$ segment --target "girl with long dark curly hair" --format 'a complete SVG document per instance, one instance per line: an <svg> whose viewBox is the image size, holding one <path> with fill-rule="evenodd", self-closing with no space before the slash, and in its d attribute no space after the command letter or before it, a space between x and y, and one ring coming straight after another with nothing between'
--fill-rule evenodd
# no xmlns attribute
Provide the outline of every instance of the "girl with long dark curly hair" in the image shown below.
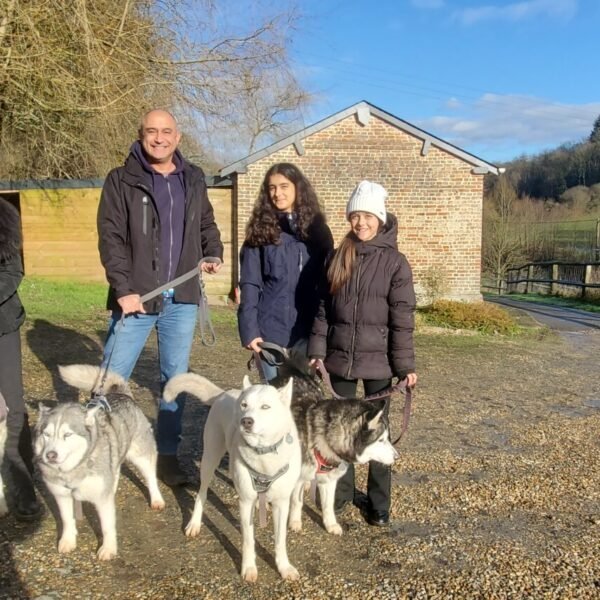
<svg viewBox="0 0 600 600"><path fill-rule="evenodd" d="M246 230L246 237L240 253L240 286L241 300L238 312L238 325L242 345L259 354L262 342L274 343L284 348L301 347L305 343L318 308L318 286L322 275L326 257L333 248L333 238L320 207L317 196L311 184L298 167L290 163L277 163L270 167L264 177L259 194ZM263 362L263 374L268 381L278 376L276 367Z"/></svg>

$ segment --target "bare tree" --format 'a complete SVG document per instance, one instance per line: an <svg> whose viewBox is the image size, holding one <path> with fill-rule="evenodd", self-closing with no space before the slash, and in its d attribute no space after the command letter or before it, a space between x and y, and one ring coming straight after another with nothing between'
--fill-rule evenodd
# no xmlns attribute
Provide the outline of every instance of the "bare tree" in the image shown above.
<svg viewBox="0 0 600 600"><path fill-rule="evenodd" d="M484 271L494 276L497 288L501 289L502 282L506 277L506 271L523 260L523 252L517 229L517 221L515 217L515 205L517 201L517 194L512 184L506 175L500 175L484 203L483 256Z"/></svg>
<svg viewBox="0 0 600 600"><path fill-rule="evenodd" d="M0 0L0 178L100 176L123 158L137 128L138 116L149 108L160 106L174 111L184 130L198 131L215 125L236 127L242 120L239 111L251 97L263 108L246 134L251 143L265 132L276 130L278 114L291 119L307 99L289 69L287 52L288 36L298 16L286 2L278 4L277 11L252 2L226 3L222 0L47 0L39 3L24 0ZM273 73L293 90L286 98L255 82L266 82L266 73ZM200 162L210 162L210 152L201 139L187 140Z"/></svg>

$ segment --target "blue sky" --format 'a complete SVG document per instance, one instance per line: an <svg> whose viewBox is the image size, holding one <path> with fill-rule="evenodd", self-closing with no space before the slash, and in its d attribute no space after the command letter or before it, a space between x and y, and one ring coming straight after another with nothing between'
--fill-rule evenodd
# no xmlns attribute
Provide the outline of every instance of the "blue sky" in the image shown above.
<svg viewBox="0 0 600 600"><path fill-rule="evenodd" d="M305 124L309 125L361 100L365 100L491 162L507 161L522 154L532 154L587 137L600 110L600 0L524 0L518 1L476 0L301 0L299 4L304 15L303 25L294 38L291 54L296 74L308 90L316 94L316 102L304 116Z"/></svg>

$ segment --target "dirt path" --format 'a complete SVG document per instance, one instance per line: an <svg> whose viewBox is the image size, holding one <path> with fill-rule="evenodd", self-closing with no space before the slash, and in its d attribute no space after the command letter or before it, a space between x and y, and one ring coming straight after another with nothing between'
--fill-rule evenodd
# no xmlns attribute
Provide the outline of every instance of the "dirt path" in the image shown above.
<svg viewBox="0 0 600 600"><path fill-rule="evenodd" d="M257 531L260 582L252 587L239 580L240 544L237 503L226 472L221 472L212 490L200 538L188 541L181 532L193 506L194 490L163 490L168 507L161 515L150 511L136 475L126 469L118 493L119 558L106 565L95 561L97 521L90 509L81 525L77 551L64 557L56 552L56 523L50 512L38 527L22 526L9 517L0 522L0 556L7 567L0 576L0 597L66 598L307 598L597 598L600 593L600 465L598 460L600 420L600 334L587 334L583 346L552 335L522 339L484 338L477 336L419 334L417 340L420 381L411 426L402 443L402 457L394 469L393 526L387 531L367 526L353 508L342 515L345 532L341 539L327 535L310 500L305 515L305 532L289 535L289 555L303 575L298 583L281 583L274 566L271 527ZM27 398L35 417L36 399L72 397L72 392L54 381L55 363L98 362L103 320L77 327L37 323L25 330L25 363ZM238 386L245 371L246 352L240 349L233 326L220 324L218 345L211 349L196 347L191 367L224 387ZM201 448L198 432L206 410L192 402L188 403L182 452L187 470L196 475ZM156 391L153 348L143 355L133 378L135 395L147 414L154 417L153 395ZM401 402L398 398L391 413L397 424L401 418Z"/></svg>
<svg viewBox="0 0 600 600"><path fill-rule="evenodd" d="M513 309L517 309L525 312L529 315L537 322L558 332L587 332L600 331L600 314L568 307L516 300L506 296L489 296L487 300Z"/></svg>

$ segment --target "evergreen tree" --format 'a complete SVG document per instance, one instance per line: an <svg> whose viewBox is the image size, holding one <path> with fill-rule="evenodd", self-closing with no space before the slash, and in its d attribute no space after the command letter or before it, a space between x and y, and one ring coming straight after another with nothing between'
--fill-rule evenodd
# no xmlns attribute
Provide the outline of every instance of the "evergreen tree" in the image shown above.
<svg viewBox="0 0 600 600"><path fill-rule="evenodd" d="M590 134L589 141L593 143L600 143L600 114L596 119L593 126L592 130Z"/></svg>

